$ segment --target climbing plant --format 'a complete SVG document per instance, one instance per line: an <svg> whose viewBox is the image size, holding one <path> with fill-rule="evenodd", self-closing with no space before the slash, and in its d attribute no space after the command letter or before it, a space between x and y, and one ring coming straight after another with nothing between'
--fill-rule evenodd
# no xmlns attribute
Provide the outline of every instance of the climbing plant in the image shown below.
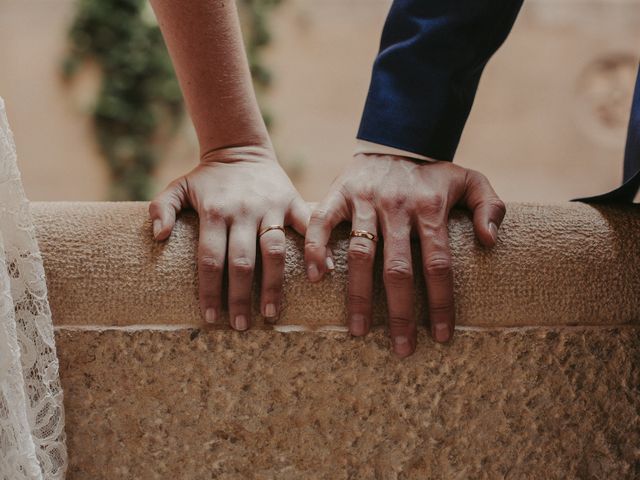
<svg viewBox="0 0 640 480"><path fill-rule="evenodd" d="M115 200L147 200L152 192L152 177L161 158L163 147L176 131L184 112L183 103L178 83L159 28L147 0L79 0L75 17L69 30L70 46L63 63L63 76L69 80L88 62L96 62L101 72L101 84L91 112L98 146L108 165L112 182L110 197ZM261 51L269 43L268 14L282 0L238 0L243 20L248 57L258 94L270 85L270 71L262 64ZM265 114L265 120L269 123L269 117Z"/></svg>

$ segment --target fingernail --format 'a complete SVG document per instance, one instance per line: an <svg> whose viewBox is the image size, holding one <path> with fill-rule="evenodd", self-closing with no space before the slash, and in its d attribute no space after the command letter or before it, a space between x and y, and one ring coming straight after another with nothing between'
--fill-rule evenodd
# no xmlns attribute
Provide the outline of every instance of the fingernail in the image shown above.
<svg viewBox="0 0 640 480"><path fill-rule="evenodd" d="M447 323L442 323L440 324L436 324L435 327L435 339L439 342L445 342L449 340L450 336L450 329Z"/></svg>
<svg viewBox="0 0 640 480"><path fill-rule="evenodd" d="M356 336L361 336L366 334L365 328L366 328L364 315L358 313L351 315L350 329L352 334Z"/></svg>
<svg viewBox="0 0 640 480"><path fill-rule="evenodd" d="M407 356L411 354L411 346L409 340L406 336L398 336L393 339L394 347L394 351L398 356L403 357Z"/></svg>
<svg viewBox="0 0 640 480"><path fill-rule="evenodd" d="M211 323L211 324L215 323L216 319L216 312L214 308L207 308L205 314L205 319L207 323Z"/></svg>
<svg viewBox="0 0 640 480"><path fill-rule="evenodd" d="M316 265L314 264L310 264L307 269L308 278L313 282L318 281L320 278L320 274L318 269Z"/></svg>
<svg viewBox="0 0 640 480"><path fill-rule="evenodd" d="M162 226L161 223L160 219L155 219L153 222L153 233L154 237L157 237L160 232Z"/></svg>
<svg viewBox="0 0 640 480"><path fill-rule="evenodd" d="M489 222L489 229L493 238L494 242L497 241L498 229L495 223L493 222Z"/></svg>
<svg viewBox="0 0 640 480"><path fill-rule="evenodd" d="M265 306L265 316L268 317L275 317L276 315L276 308L275 304L271 303L270 303Z"/></svg>
<svg viewBox="0 0 640 480"><path fill-rule="evenodd" d="M237 315L235 318L235 326L236 330L242 331L246 330L248 326L246 317L243 315Z"/></svg>
<svg viewBox="0 0 640 480"><path fill-rule="evenodd" d="M327 257L325 262L328 269L332 271L335 269L335 265L333 260L331 257Z"/></svg>

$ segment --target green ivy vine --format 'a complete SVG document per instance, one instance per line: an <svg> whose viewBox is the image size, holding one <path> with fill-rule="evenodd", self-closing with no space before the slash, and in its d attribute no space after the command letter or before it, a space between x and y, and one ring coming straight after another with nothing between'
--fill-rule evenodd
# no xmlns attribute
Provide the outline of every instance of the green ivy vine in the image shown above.
<svg viewBox="0 0 640 480"><path fill-rule="evenodd" d="M183 116L184 108L180 89L160 31L147 0L78 0L75 17L69 31L70 46L62 67L64 78L71 79L87 62L96 62L101 70L101 85L91 113L98 146L108 165L111 176L110 199L115 200L147 200L153 192L153 175L161 159L163 148L176 132ZM261 60L261 50L270 43L268 15L282 0L238 0L244 27L246 47L252 74L258 94L270 86L271 74ZM263 112L267 124L271 124L269 115Z"/></svg>

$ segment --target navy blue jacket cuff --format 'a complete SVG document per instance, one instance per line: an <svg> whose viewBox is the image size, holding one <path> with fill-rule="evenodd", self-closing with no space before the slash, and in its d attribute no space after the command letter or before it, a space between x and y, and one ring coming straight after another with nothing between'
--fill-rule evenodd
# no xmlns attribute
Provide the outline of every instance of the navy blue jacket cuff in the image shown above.
<svg viewBox="0 0 640 480"><path fill-rule="evenodd" d="M370 86L357 138L424 155L439 160L452 160L471 108L482 72L488 60L506 38L518 14L522 0L394 0L382 34L380 50L374 64Z"/></svg>

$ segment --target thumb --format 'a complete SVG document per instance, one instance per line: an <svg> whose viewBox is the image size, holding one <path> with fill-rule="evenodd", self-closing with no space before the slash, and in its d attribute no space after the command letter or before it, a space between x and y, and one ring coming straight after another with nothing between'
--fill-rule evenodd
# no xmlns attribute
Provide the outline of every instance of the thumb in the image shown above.
<svg viewBox="0 0 640 480"><path fill-rule="evenodd" d="M154 239L161 241L166 239L171 233L176 221L176 214L183 208L185 197L183 185L183 176L168 185L166 189L159 193L149 204L149 214L152 221L153 233Z"/></svg>
<svg viewBox="0 0 640 480"><path fill-rule="evenodd" d="M473 223L475 233L479 240L484 246L489 248L494 246L497 242L498 230L502 222L506 212L506 208L504 203L498 196L485 176L479 172L468 170L465 183L465 193L463 202L473 213Z"/></svg>

